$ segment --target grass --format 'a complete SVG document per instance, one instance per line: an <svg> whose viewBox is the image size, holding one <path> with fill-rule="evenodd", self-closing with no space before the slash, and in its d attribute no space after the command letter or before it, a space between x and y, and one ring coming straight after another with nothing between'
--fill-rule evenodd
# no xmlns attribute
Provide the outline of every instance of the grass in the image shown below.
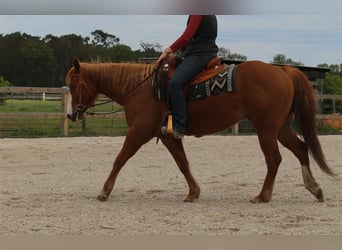
<svg viewBox="0 0 342 250"><path fill-rule="evenodd" d="M12 113L19 112L17 113L32 112L59 112L61 111L61 107L60 102L54 101L49 101L29 100L6 100L5 104L4 105L0 105L0 112L5 112Z"/></svg>
<svg viewBox="0 0 342 250"><path fill-rule="evenodd" d="M56 118L41 118L37 119L23 118L17 118L13 119L0 119L0 138L9 137L56 137L61 136L60 125L60 119ZM127 131L127 125L124 118L100 118L89 116L87 116L86 123L86 129L84 129L81 122L69 122L69 136L114 136L125 135ZM19 100L7 100L5 105L0 105L0 112L5 113L30 113L57 112L61 112L60 101ZM107 104L106 105L98 106L91 111L102 112L109 112L117 110L121 107L117 105Z"/></svg>
<svg viewBox="0 0 342 250"><path fill-rule="evenodd" d="M14 119L0 119L0 138L11 137L21 137L25 138L36 137L57 137L61 136L60 125L60 119L52 118L40 118L38 119L20 118ZM69 136L124 136L127 132L127 125L124 118L97 117L87 116L86 121L86 128L84 129L81 122L69 122ZM9 113L52 112L61 112L60 101L21 100L6 100L5 104L0 106L0 113ZM108 112L115 111L121 108L119 105L105 104L97 107L91 111L101 112ZM319 134L342 134L341 131L332 128L328 126L318 126L317 130ZM255 134L254 130L247 129L244 130L240 128L239 131L240 134ZM231 129L227 129L217 134L224 135L228 135L232 134Z"/></svg>
<svg viewBox="0 0 342 250"><path fill-rule="evenodd" d="M342 133L340 130L333 128L328 125L318 125L317 128L317 133L321 135L331 135L335 134L337 135L341 135Z"/></svg>

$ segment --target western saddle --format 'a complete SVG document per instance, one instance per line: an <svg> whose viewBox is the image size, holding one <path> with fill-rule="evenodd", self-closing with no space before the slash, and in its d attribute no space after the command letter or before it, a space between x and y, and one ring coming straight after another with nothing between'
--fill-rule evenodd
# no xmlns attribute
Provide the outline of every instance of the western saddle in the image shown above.
<svg viewBox="0 0 342 250"><path fill-rule="evenodd" d="M191 85L194 84L204 81L210 78L220 72L225 67L222 63L223 57L221 56L216 56L209 61L206 66L201 73L198 74L190 83ZM171 54L166 60L162 67L163 72L167 72L168 78L169 79L171 79L177 67L180 63L181 61L177 56L176 54Z"/></svg>

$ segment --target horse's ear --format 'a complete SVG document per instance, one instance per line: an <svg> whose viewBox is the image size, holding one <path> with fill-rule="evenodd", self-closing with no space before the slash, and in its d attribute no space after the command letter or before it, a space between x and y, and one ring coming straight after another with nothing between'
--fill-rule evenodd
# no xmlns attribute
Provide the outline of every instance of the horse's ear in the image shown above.
<svg viewBox="0 0 342 250"><path fill-rule="evenodd" d="M76 57L74 57L73 60L73 65L77 73L81 72L80 71L80 67L81 68L79 59Z"/></svg>

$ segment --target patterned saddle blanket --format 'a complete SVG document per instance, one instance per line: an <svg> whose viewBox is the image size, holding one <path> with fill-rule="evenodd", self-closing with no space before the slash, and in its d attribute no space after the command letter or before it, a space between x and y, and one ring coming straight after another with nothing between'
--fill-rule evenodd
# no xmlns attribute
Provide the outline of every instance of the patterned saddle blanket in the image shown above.
<svg viewBox="0 0 342 250"><path fill-rule="evenodd" d="M230 65L222 64L222 70L218 73L208 79L198 82L192 83L187 87L186 95L187 101L199 100L207 97L212 96L218 95L225 92L234 92L236 88L236 72L237 66L233 64Z"/></svg>

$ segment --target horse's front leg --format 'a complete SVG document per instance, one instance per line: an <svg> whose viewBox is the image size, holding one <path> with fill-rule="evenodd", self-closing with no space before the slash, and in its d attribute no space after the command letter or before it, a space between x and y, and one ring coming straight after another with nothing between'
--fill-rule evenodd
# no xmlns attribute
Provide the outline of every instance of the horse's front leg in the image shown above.
<svg viewBox="0 0 342 250"><path fill-rule="evenodd" d="M141 146L147 142L150 138L143 138L136 133L134 133L134 130L130 130L132 131L129 131L125 139L124 145L123 146L121 150L117 156L113 164L113 168L105 183L104 184L102 191L100 193L97 198L100 201L106 201L108 198L114 187L116 180L117 177L120 171L127 161L129 159L138 151Z"/></svg>
<svg viewBox="0 0 342 250"><path fill-rule="evenodd" d="M193 199L198 199L200 194L200 188L193 176L189 167L189 164L183 147L182 140L176 140L169 136L170 137L166 137L162 138L162 142L167 148L173 157L177 164L180 170L184 176L187 182L189 188L189 192L185 199L183 200L186 202L191 202L195 200Z"/></svg>

